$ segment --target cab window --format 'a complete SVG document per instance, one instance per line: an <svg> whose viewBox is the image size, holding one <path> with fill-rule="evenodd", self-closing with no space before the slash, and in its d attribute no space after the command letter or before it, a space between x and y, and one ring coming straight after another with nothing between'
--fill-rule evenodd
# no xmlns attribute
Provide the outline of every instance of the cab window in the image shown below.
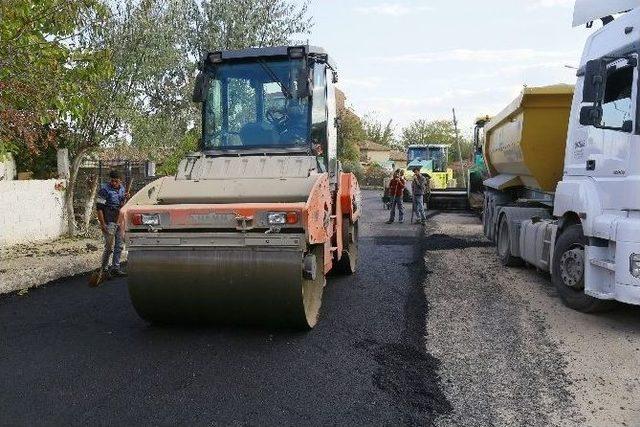
<svg viewBox="0 0 640 427"><path fill-rule="evenodd" d="M312 141L318 143L324 144L326 138L327 120L327 112L326 107L327 101L326 92L327 84L325 76L325 66L322 64L314 64L313 85L313 102L311 118L312 125L311 132Z"/></svg>
<svg viewBox="0 0 640 427"><path fill-rule="evenodd" d="M632 93L634 68L630 67L624 67L622 68L613 68L609 71L605 86L605 92L602 106L603 110L602 123L602 127L618 130L626 130L631 128L633 118L632 113Z"/></svg>

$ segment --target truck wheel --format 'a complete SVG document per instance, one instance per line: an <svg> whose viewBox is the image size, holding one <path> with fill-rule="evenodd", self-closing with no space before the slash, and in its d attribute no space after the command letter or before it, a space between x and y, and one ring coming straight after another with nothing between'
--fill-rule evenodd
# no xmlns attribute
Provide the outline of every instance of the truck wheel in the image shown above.
<svg viewBox="0 0 640 427"><path fill-rule="evenodd" d="M584 278L586 258L585 253L586 238L584 236L581 225L572 225L562 232L556 243L553 260L552 281L565 305L575 310L587 313L602 311L608 309L613 305L611 301L601 300L585 294L584 289Z"/></svg>
<svg viewBox="0 0 640 427"><path fill-rule="evenodd" d="M339 273L351 275L355 273L358 259L358 221L352 222L347 218L343 218L342 230L343 240L343 250L341 259L337 262L336 269Z"/></svg>
<svg viewBox="0 0 640 427"><path fill-rule="evenodd" d="M503 265L509 267L513 267L522 265L521 259L512 255L511 246L511 239L508 221L504 215L500 220L498 228L498 235L496 241L497 245L496 246L497 253L500 260Z"/></svg>

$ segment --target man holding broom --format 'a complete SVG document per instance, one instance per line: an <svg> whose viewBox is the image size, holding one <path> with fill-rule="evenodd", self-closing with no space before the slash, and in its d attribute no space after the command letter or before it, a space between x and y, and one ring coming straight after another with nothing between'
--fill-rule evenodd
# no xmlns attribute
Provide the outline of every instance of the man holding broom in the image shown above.
<svg viewBox="0 0 640 427"><path fill-rule="evenodd" d="M122 184L122 177L118 171L112 170L109 175L109 182L101 188L98 194L96 203L97 215L104 238L105 244L102 259L101 270L96 285L100 282L111 277L124 277L128 274L120 268L120 258L123 247L123 241L124 233L123 224L119 223L120 210L128 200L129 196Z"/></svg>

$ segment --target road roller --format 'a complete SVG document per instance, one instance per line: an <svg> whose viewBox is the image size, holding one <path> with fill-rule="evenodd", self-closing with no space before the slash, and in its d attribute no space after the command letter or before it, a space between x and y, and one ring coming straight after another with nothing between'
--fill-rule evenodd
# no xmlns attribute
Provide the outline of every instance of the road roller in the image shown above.
<svg viewBox="0 0 640 427"><path fill-rule="evenodd" d="M353 174L343 172L337 158L336 67L330 56L321 48L304 45L209 52L201 61L193 95L193 101L201 104L202 130L199 151L187 155L179 164L176 175L156 179L133 196L123 209L128 248L128 288L133 306L141 317L153 323L212 323L274 325L298 328L312 328L318 320L327 273L355 273L358 256L358 221L361 211L361 198L358 182Z"/></svg>

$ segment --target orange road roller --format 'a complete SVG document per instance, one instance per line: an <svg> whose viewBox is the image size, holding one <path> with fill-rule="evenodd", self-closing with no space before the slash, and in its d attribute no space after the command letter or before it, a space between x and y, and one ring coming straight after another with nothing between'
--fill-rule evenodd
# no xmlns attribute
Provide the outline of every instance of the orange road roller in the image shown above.
<svg viewBox="0 0 640 427"><path fill-rule="evenodd" d="M272 325L311 329L318 321L327 274L331 271L354 274L358 258L358 222L362 206L359 186L354 174L343 172L337 158L336 67L323 49L310 46L275 47L209 52L201 62L192 99L202 106L202 135L199 151L188 155L180 162L176 175L159 179L149 184L132 197L123 210L129 253L128 287L133 306L142 318L155 323L214 323Z"/></svg>

